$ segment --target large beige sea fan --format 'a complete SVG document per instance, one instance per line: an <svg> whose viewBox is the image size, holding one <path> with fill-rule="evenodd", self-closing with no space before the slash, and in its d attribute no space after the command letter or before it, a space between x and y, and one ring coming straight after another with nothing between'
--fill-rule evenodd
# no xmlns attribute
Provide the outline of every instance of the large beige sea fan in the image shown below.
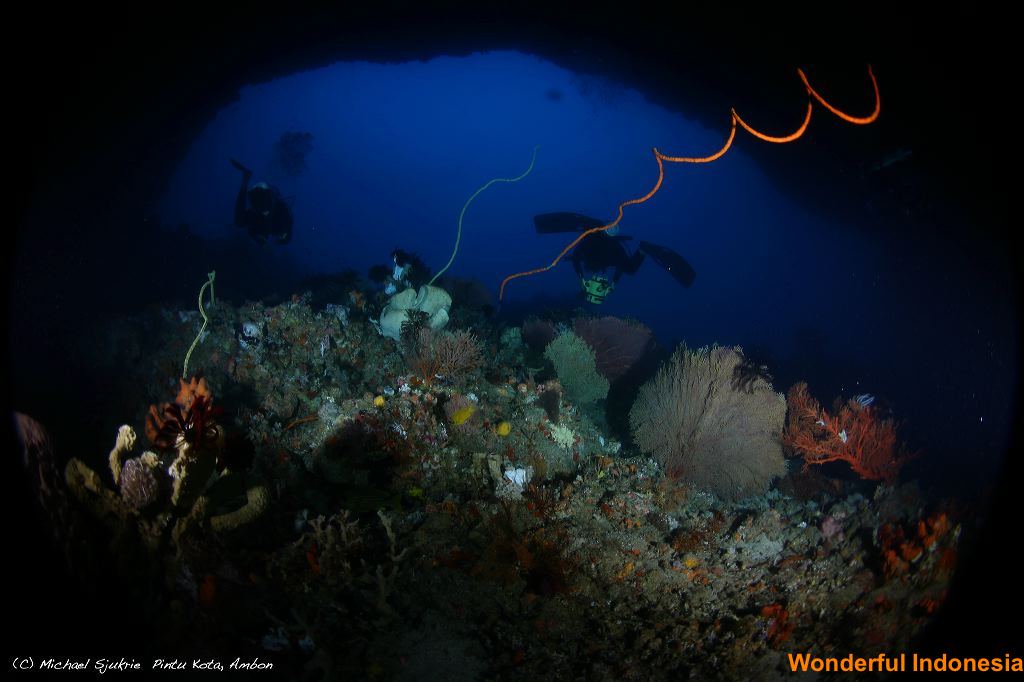
<svg viewBox="0 0 1024 682"><path fill-rule="evenodd" d="M774 479L786 471L780 439L786 411L785 396L775 392L767 381L759 377L744 392L733 387L734 371L744 362L741 348L717 347L689 350L683 345L678 348L671 359L640 391L630 413L630 423L635 441L645 453L653 454L669 475L676 477L698 489L712 492L721 498L731 500L764 493Z"/></svg>

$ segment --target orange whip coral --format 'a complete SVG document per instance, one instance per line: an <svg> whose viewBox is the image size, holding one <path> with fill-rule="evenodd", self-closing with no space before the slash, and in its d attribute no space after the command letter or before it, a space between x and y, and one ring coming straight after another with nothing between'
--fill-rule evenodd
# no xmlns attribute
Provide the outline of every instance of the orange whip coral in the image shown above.
<svg viewBox="0 0 1024 682"><path fill-rule="evenodd" d="M552 269L574 248L584 239L594 233L606 231L618 225L622 218L624 207L646 202L658 192L664 180L664 162L679 163L710 163L724 156L735 140L737 125L755 137L764 141L780 144L794 141L802 136L809 125L815 100L828 110L844 121L859 125L866 125L875 121L880 113L880 95L876 79L870 66L868 72L875 93L875 105L873 111L866 116L858 117L843 112L826 101L811 85L802 69L796 69L807 90L808 98L806 114L802 123L793 133L783 136L772 136L759 132L746 123L733 108L731 112L731 125L729 134L723 146L716 152L708 156L700 157L676 157L663 154L656 148L652 149L658 168L658 177L652 189L641 197L628 200L619 204L616 218L608 224L586 230L579 235L559 253L551 263L545 266L507 276L501 283L499 293L499 301L503 300L506 285L512 280L537 274Z"/></svg>

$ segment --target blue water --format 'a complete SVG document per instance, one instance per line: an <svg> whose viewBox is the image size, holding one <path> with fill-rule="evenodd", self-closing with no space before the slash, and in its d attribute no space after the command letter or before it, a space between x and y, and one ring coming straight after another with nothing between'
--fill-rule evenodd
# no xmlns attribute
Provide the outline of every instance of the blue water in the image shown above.
<svg viewBox="0 0 1024 682"><path fill-rule="evenodd" d="M499 52L402 64L343 63L243 88L236 103L220 112L195 141L167 189L159 212L166 224L186 223L205 237L232 237L232 208L240 177L227 160L234 156L293 200L295 227L292 243L277 250L312 274L382 264L395 246L419 253L436 271L448 260L455 239L457 215L467 198L490 178L517 176L528 167L534 145L540 145L534 171L518 183L493 185L467 209L459 255L448 274L482 281L496 295L503 276L548 264L570 239L567 235L536 235L532 215L568 210L611 220L620 202L646 194L658 177L651 147L672 155L704 155L719 149L728 132L729 114L723 110L720 127L709 128L649 102L641 93L594 76L580 75L529 55ZM621 233L675 248L698 272L694 287L684 290L649 258L637 276L623 278L611 299L591 312L638 318L652 328L663 345L739 344L764 356L775 371L777 391L804 378L825 405L836 395L871 392L892 402L911 447L927 451L917 471L983 479L991 474L1008 434L1016 373L1017 318L1014 294L990 280L984 244L968 264L956 237L927 240L882 224L868 211L842 219L815 214L784 194L784 179L768 178L746 152L763 143L741 133L731 151L716 163L701 165L668 164L663 189L645 205L627 207ZM510 283L504 309L528 310L543 298L578 304L576 277L567 261L550 272ZM274 163L274 144L287 130L313 134L306 172L292 178ZM816 126L835 125L820 109L800 145L814 145ZM865 135L865 129L847 125L847 136ZM791 147L777 145L769 153L787 155Z"/></svg>

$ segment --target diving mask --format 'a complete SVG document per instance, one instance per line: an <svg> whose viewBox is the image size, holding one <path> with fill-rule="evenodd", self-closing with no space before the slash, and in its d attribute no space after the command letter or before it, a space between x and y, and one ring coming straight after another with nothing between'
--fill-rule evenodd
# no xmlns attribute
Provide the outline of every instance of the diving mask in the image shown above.
<svg viewBox="0 0 1024 682"><path fill-rule="evenodd" d="M601 304L605 299L614 289L614 284L604 277L596 276L582 280L581 283L584 295L588 302L596 304Z"/></svg>

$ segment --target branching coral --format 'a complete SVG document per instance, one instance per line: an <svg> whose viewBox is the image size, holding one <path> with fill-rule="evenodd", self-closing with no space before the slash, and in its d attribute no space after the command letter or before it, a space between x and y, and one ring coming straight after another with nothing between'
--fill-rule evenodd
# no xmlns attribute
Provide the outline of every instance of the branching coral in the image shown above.
<svg viewBox="0 0 1024 682"><path fill-rule="evenodd" d="M624 375L649 349L653 341L651 330L643 324L610 316L598 318L576 318L573 323L573 332L585 341L595 353L596 367L600 374L612 382Z"/></svg>
<svg viewBox="0 0 1024 682"><path fill-rule="evenodd" d="M682 346L652 380L642 387L630 413L633 436L642 450L653 454L668 474L726 499L736 499L765 492L773 478L784 474L784 459L778 439L785 415L785 400L764 381L757 382L749 394L732 389L733 371L743 361L739 349L715 347L692 351Z"/></svg>
<svg viewBox="0 0 1024 682"><path fill-rule="evenodd" d="M407 366L413 371L428 385L432 384L436 377L440 376L450 381L455 381L483 365L483 356L475 335L463 330L452 332L435 332L427 328L421 328L418 333L418 342L406 355Z"/></svg>
<svg viewBox="0 0 1024 682"><path fill-rule="evenodd" d="M736 366L733 373L732 386L736 390L752 393L759 380L770 384L773 378L766 364L762 364L744 355L742 363Z"/></svg>
<svg viewBox="0 0 1024 682"><path fill-rule="evenodd" d="M803 457L806 466L836 461L846 461L856 473L865 479L891 481L895 479L903 465L917 454L908 452L897 443L897 424L891 419L879 419L872 406L863 404L852 398L829 415L809 393L807 383L800 382L791 388L787 397L789 413L783 444Z"/></svg>

